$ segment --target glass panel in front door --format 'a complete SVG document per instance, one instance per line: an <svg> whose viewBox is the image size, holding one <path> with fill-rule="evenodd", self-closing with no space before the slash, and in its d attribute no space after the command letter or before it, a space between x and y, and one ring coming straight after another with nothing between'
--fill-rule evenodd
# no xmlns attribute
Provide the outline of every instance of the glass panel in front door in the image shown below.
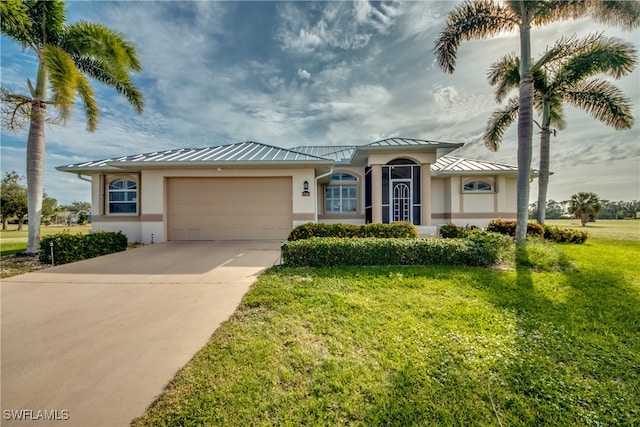
<svg viewBox="0 0 640 427"><path fill-rule="evenodd" d="M412 204L411 195L410 181L408 182L393 182L392 189L392 222L402 221L411 222L411 208Z"/></svg>

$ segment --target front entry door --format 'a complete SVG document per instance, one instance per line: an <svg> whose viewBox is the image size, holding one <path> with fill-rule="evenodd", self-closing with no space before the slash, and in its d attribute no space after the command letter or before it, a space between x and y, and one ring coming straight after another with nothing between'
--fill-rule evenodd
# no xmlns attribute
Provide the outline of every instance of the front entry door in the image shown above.
<svg viewBox="0 0 640 427"><path fill-rule="evenodd" d="M391 222L405 221L412 223L412 190L411 186L412 184L411 180L391 180L391 202L390 207L391 211L390 214Z"/></svg>

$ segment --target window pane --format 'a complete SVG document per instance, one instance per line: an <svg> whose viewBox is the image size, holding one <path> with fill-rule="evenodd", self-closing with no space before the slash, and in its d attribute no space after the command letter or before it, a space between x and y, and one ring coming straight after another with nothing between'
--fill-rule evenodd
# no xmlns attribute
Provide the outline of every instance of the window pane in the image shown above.
<svg viewBox="0 0 640 427"><path fill-rule="evenodd" d="M478 191L491 191L491 185L485 182L480 181L476 184L478 184Z"/></svg>
<svg viewBox="0 0 640 427"><path fill-rule="evenodd" d="M474 183L468 183L464 185L464 191L473 191L474 189Z"/></svg>
<svg viewBox="0 0 640 427"><path fill-rule="evenodd" d="M356 200L344 200L342 204L343 206L343 212L356 212L357 210L357 204Z"/></svg>
<svg viewBox="0 0 640 427"><path fill-rule="evenodd" d="M334 213L339 213L340 211L340 202L335 200L327 200L327 204L326 206L327 212Z"/></svg>
<svg viewBox="0 0 640 427"><path fill-rule="evenodd" d="M355 198L356 196L356 187L354 186L343 186L342 189L342 197L345 198Z"/></svg>
<svg viewBox="0 0 640 427"><path fill-rule="evenodd" d="M136 203L110 203L109 206L109 213L131 213L135 214L136 212Z"/></svg>
<svg viewBox="0 0 640 427"><path fill-rule="evenodd" d="M124 185L124 184L123 180L118 180L109 184L109 189L111 190L115 190L122 189Z"/></svg>
<svg viewBox="0 0 640 427"><path fill-rule="evenodd" d="M135 202L137 193L134 191L129 191L125 193L126 195L126 200L130 202Z"/></svg>
<svg viewBox="0 0 640 427"><path fill-rule="evenodd" d="M110 192L109 195L109 201L125 201L125 192L119 191L117 192Z"/></svg>

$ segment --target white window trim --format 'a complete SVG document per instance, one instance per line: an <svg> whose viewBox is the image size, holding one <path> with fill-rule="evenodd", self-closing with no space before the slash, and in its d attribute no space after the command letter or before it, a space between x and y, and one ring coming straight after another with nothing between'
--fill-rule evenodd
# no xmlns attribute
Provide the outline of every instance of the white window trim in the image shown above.
<svg viewBox="0 0 640 427"><path fill-rule="evenodd" d="M482 178L477 178L473 179L469 179L463 180L462 185L462 193L473 194L492 194L496 193L496 189L494 180L490 179ZM477 189L477 183L483 183L490 186L490 190L483 190ZM465 187L470 184L476 184L474 189L466 189Z"/></svg>
<svg viewBox="0 0 640 427"><path fill-rule="evenodd" d="M354 180L333 180L325 185L323 194L324 212L325 215L358 215L360 211L359 205L360 197L360 178L351 172L346 172L334 171L332 175L347 175L356 179ZM328 210L328 205L326 192L329 187L339 187L340 201L340 206L341 210L338 212ZM354 198L347 198L343 199L342 194L342 187L355 187L355 197L356 211L342 211L342 200L354 200ZM335 198L331 198L331 200L339 200Z"/></svg>
<svg viewBox="0 0 640 427"><path fill-rule="evenodd" d="M104 194L105 206L105 215L110 216L130 217L139 215L140 185L140 180L138 176L134 175L114 175L110 176L107 176L105 180L105 190ZM109 187L112 184L121 180L130 181L136 184L135 212L126 212L122 213L116 212L110 212L110 207L111 203L117 203L109 200L111 191ZM132 202L121 202L124 203L134 203ZM131 190L121 190L124 191L133 191Z"/></svg>

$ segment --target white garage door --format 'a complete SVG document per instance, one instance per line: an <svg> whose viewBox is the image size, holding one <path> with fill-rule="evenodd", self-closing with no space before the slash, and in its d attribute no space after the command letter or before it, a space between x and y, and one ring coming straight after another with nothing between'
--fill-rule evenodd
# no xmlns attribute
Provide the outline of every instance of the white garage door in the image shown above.
<svg viewBox="0 0 640 427"><path fill-rule="evenodd" d="M169 178L167 182L167 215L169 240L251 240L286 239L292 227L292 181L290 177L270 177L266 178Z"/></svg>

